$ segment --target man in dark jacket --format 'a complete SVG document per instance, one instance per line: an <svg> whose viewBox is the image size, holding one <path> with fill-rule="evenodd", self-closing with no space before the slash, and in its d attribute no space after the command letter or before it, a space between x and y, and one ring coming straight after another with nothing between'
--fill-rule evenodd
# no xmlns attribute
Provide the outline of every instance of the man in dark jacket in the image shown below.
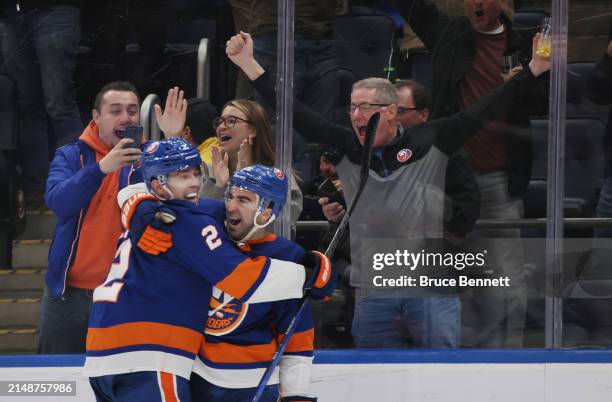
<svg viewBox="0 0 612 402"><path fill-rule="evenodd" d="M397 1L397 7L432 55L433 81L433 118L449 116L471 105L500 85L509 77L502 76L501 59L504 55L518 54L521 62L524 66L531 55L531 35L523 35L515 29L503 11L507 0L465 0L466 17L450 17L440 12L432 2L421 0ZM522 198L529 182L532 158L527 132L529 125L528 113L543 114L547 103L546 83L539 85L528 98L514 99L515 106L498 118L485 126L463 146L471 157L481 191L481 218L512 220L521 218L523 210ZM466 333L466 346L495 347L522 347L526 302L526 291L522 266L523 253L519 230L481 231L473 243L476 249L487 249L492 268L496 273L513 276L515 285L511 289L491 288L476 290L469 302L478 314L467 315L476 318L474 323L464 323L473 330L473 334ZM493 237L500 238L492 242Z"/></svg>
<svg viewBox="0 0 612 402"><path fill-rule="evenodd" d="M24 174L24 187L26 202L30 208L42 207L45 181L49 167L49 156L56 147L74 141L83 128L76 101L76 95L72 77L75 64L77 46L80 40L80 0L23 0L19 1L0 1L0 44L2 42L0 72L7 74L15 83L17 88L20 123L20 136L18 152L19 162ZM53 132L49 132L47 121L49 121Z"/></svg>
<svg viewBox="0 0 612 402"><path fill-rule="evenodd" d="M468 108L450 117L427 122L408 129L397 125L399 95L390 82L380 78L369 78L353 84L350 109L352 129L329 123L294 98L294 127L310 141L332 145L345 155L337 166L345 199L351 199L357 188L367 123L374 113L380 113L380 120L374 136L369 180L351 217L351 283L356 289L355 295L356 301L352 333L357 346L374 347L396 347L388 333L395 333L393 328L382 331L380 325L397 319L407 288L401 284L376 282L376 270L370 262L373 253L380 253L381 247L394 248L396 244L404 249L421 250L442 237L443 189L445 171L448 157L460 149L463 143L477 133L488 122L507 111L515 102L528 96L540 81L539 77L550 68L550 60L534 54L527 68ZM253 57L253 41L248 33L239 33L226 42L226 52L232 61L244 71L262 97L269 101L275 98L274 80ZM387 241L392 238L399 243Z"/></svg>
<svg viewBox="0 0 612 402"><path fill-rule="evenodd" d="M446 173L445 186L444 190L446 195L444 222L445 237L458 244L472 229L479 216L480 208L480 190L474 178L474 172L469 161L469 156L465 150L461 149L449 157ZM394 84L398 91L399 99L397 120L403 127L408 128L424 123L429 120L431 113L430 98L427 88L414 80L398 81Z"/></svg>

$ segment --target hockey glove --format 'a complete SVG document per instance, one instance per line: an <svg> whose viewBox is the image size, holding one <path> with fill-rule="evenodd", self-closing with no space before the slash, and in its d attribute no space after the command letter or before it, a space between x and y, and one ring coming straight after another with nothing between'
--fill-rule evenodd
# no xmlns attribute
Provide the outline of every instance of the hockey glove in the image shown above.
<svg viewBox="0 0 612 402"><path fill-rule="evenodd" d="M280 399L280 402L317 402L317 398L313 397L297 396L285 396Z"/></svg>
<svg viewBox="0 0 612 402"><path fill-rule="evenodd" d="M122 209L122 218L124 226L131 232L132 236L137 242L137 246L143 251L152 255L158 255L169 250L172 246L172 235L169 230L169 226L177 219L173 211L153 197L141 194L136 194L129 199L124 205ZM137 218L132 218L137 207L140 209Z"/></svg>
<svg viewBox="0 0 612 402"><path fill-rule="evenodd" d="M299 263L305 267L306 271L306 280L304 285L304 289L309 291L310 298L327 301L331 299L336 283L337 277L337 273L328 257L317 251L308 251Z"/></svg>

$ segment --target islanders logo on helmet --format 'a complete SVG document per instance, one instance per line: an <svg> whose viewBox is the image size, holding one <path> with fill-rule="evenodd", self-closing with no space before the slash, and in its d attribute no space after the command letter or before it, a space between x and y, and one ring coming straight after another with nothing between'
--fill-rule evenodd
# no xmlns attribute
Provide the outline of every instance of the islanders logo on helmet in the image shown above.
<svg viewBox="0 0 612 402"><path fill-rule="evenodd" d="M159 141L156 141L152 142L146 147L145 152L152 154L153 153L159 148Z"/></svg>
<svg viewBox="0 0 612 402"><path fill-rule="evenodd" d="M251 191L259 196L258 211L263 212L266 208L271 207L274 216L278 217L287 200L288 186L288 181L284 172L279 169L258 164L241 169L236 172L230 181L230 186L234 186L244 190Z"/></svg>
<svg viewBox="0 0 612 402"><path fill-rule="evenodd" d="M397 157L396 155L398 161L401 163L403 163L410 159L412 155L412 151L409 149L403 149L399 151L398 150Z"/></svg>
<svg viewBox="0 0 612 402"><path fill-rule="evenodd" d="M166 185L169 173L185 170L191 167L199 167L202 163L199 152L195 147L188 142L180 138L170 138L145 144L145 151L141 157L142 164L141 168L143 177L149 191L151 191L151 179L158 179L162 185Z"/></svg>
<svg viewBox="0 0 612 402"><path fill-rule="evenodd" d="M283 171L279 169L275 168L274 169L274 173L277 178L281 180L283 180L285 176Z"/></svg>

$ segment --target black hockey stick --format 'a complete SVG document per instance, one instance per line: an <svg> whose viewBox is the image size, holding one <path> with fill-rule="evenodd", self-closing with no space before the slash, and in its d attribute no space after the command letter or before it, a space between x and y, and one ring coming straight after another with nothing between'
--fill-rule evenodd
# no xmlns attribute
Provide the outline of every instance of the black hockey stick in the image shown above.
<svg viewBox="0 0 612 402"><path fill-rule="evenodd" d="M380 113L376 111L370 118L368 122L362 152L360 177L357 190L353 196L339 225L330 243L325 252L326 257L331 258L339 244L343 234L348 224L351 215L356 205L367 182L369 175L373 141L380 117ZM308 302L308 293L298 302L298 311L291 321L284 335L284 339L277 350L270 364L259 383L254 397L252 402L258 402L275 368L279 363L281 358L285 351L289 341L295 330Z"/></svg>

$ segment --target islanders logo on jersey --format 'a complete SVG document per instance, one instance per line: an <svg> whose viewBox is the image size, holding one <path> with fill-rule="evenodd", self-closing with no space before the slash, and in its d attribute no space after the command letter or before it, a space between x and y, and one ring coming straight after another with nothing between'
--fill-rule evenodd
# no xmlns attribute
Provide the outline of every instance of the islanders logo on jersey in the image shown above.
<svg viewBox="0 0 612 402"><path fill-rule="evenodd" d="M209 316L206 323L205 333L216 336L222 336L230 333L239 326L247 314L248 308L248 304L243 303L236 301L230 296L222 292L218 288L213 288L213 294L210 300L209 311Z"/></svg>
<svg viewBox="0 0 612 402"><path fill-rule="evenodd" d="M156 141L150 144L149 144L146 150L146 152L151 154L155 152L159 147L159 143L160 142Z"/></svg>
<svg viewBox="0 0 612 402"><path fill-rule="evenodd" d="M396 158L401 163L403 163L410 159L412 155L412 151L409 149L403 149L399 151L398 152Z"/></svg>
<svg viewBox="0 0 612 402"><path fill-rule="evenodd" d="M283 180L285 176L283 171L279 169L275 168L273 169L274 173L277 178L281 180Z"/></svg>

